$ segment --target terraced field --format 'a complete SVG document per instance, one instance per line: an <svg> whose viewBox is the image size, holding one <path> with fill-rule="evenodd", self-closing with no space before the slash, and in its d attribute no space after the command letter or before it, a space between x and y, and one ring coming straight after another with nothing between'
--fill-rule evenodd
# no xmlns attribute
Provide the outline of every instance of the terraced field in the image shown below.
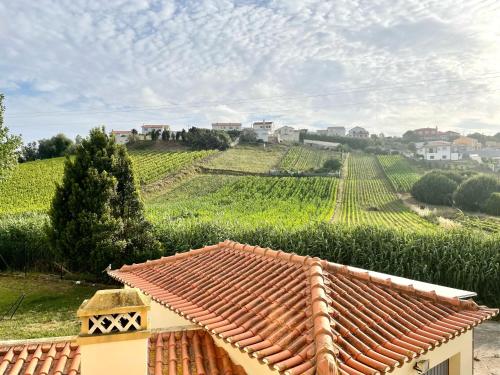
<svg viewBox="0 0 500 375"><path fill-rule="evenodd" d="M0 182L0 214L30 212L42 212L48 209L55 190L55 184L62 180L64 168L64 158L54 158L20 164L16 170L7 178ZM142 183L151 183L169 174L173 173L190 164L215 152L213 151L171 152L147 151L134 151L130 153L133 161L137 176Z"/></svg>
<svg viewBox="0 0 500 375"><path fill-rule="evenodd" d="M281 161L279 167L280 170L295 171L312 171L321 168L326 160L333 159L340 159L340 153L334 151L302 146L292 146L287 152Z"/></svg>
<svg viewBox="0 0 500 375"><path fill-rule="evenodd" d="M378 159L383 169L394 188L397 192L409 192L416 181L423 175L414 167L410 163L407 159L400 155L378 155Z"/></svg>
<svg viewBox="0 0 500 375"><path fill-rule="evenodd" d="M394 192L390 183L384 174L374 156L361 154L351 154L349 159L347 176L344 182L344 188L342 202L342 211L339 218L340 221L349 225L354 225L363 223L368 224L392 227L420 229L433 229L434 225L421 218L404 206L404 205Z"/></svg>
<svg viewBox="0 0 500 375"><path fill-rule="evenodd" d="M251 146L249 145L241 145L226 151L219 157L213 159L203 166L210 169L255 173L267 173L272 169L276 168L283 156L287 152L287 147L282 145L268 145L264 147L264 145Z"/></svg>
<svg viewBox="0 0 500 375"><path fill-rule="evenodd" d="M320 221L327 221L333 213L338 179L333 178L315 177L296 178L292 177L271 177L208 175L201 175L188 180L172 190L147 202L147 215L155 223L160 223L164 221L175 221L187 224L200 221L208 222L237 224L241 226L274 225L280 227L292 227Z"/></svg>

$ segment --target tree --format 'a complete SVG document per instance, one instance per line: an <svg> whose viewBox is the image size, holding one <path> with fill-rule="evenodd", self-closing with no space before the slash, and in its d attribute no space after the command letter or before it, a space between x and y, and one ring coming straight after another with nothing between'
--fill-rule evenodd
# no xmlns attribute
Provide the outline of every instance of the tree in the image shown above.
<svg viewBox="0 0 500 375"><path fill-rule="evenodd" d="M484 207L484 211L489 214L492 215L500 216L500 194L499 192L495 192L490 195L490 196L486 201Z"/></svg>
<svg viewBox="0 0 500 375"><path fill-rule="evenodd" d="M168 141L170 137L170 131L165 129L164 129L161 135L162 142L163 141Z"/></svg>
<svg viewBox="0 0 500 375"><path fill-rule="evenodd" d="M458 188L453 197L456 205L465 210L476 211L480 211L484 210L486 202L492 193L500 191L500 187L496 178L491 176L481 174L472 177L464 181Z"/></svg>
<svg viewBox="0 0 500 375"><path fill-rule="evenodd" d="M196 128L197 127L191 127L185 135L183 142L189 146L194 149L202 150L213 149L217 149L222 151L227 149L230 147L231 141L230 137L226 132L217 130Z"/></svg>
<svg viewBox="0 0 500 375"><path fill-rule="evenodd" d="M322 169L328 171L337 171L341 168L342 164L340 160L336 159L329 159L324 162Z"/></svg>
<svg viewBox="0 0 500 375"><path fill-rule="evenodd" d="M38 149L38 145L36 141L32 141L34 142L30 142L26 145L22 146L21 150L21 154L19 160L21 162L33 161L39 158Z"/></svg>
<svg viewBox="0 0 500 375"><path fill-rule="evenodd" d="M16 151L21 144L21 137L13 135L9 135L9 129L3 125L3 117L5 109L3 102L4 98L4 94L0 94L0 178L6 177L4 176L17 165L18 160L18 156Z"/></svg>
<svg viewBox="0 0 500 375"><path fill-rule="evenodd" d="M153 129L150 134L151 134L151 138L153 141L157 141L159 139L161 134L161 130L159 129Z"/></svg>
<svg viewBox="0 0 500 375"><path fill-rule="evenodd" d="M457 187L458 183L441 172L439 171L431 171L419 179L412 187L411 192L412 196L419 201L431 204L444 205L452 205L452 199L453 193Z"/></svg>
<svg viewBox="0 0 500 375"><path fill-rule="evenodd" d="M71 148L73 141L61 133L49 139L43 139L39 141L38 151L38 155L40 159L44 159L64 156Z"/></svg>
<svg viewBox="0 0 500 375"><path fill-rule="evenodd" d="M420 135L419 137L418 134L415 133L415 131L410 130L408 131L407 131L403 134L402 139L403 142L417 142L421 141Z"/></svg>
<svg viewBox="0 0 500 375"><path fill-rule="evenodd" d="M132 163L125 147L117 144L101 129L97 128L90 131L90 136L77 146L76 155L73 159L66 158L63 181L56 189L49 215L52 224L48 231L50 241L57 253L67 262L70 269L100 275L102 270L110 263L119 266L124 263L130 263L158 257L161 252L161 246L151 232L151 226L144 217L144 207L139 195L137 184L132 168Z"/></svg>
<svg viewBox="0 0 500 375"><path fill-rule="evenodd" d="M240 143L256 143L257 141L257 133L252 129L244 129L242 132L242 133L239 140Z"/></svg>

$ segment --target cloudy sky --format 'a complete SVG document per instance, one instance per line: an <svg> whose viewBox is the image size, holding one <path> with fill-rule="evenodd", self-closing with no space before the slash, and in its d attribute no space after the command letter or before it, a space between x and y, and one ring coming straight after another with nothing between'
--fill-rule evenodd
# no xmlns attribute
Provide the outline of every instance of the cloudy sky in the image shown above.
<svg viewBox="0 0 500 375"><path fill-rule="evenodd" d="M332 125L362 125L373 133L398 134L415 127L434 126L466 133L478 130L492 135L500 130L500 2L496 0L337 0L333 1L317 0L189 0L185 1L125 0L0 0L0 91L6 95L6 123L13 133L22 133L25 142L63 132L71 136L83 134L96 125L105 124L108 130L138 128L143 123L167 123L178 129L191 125L206 126L215 121L237 121L246 124L258 119L270 119L277 123L314 129Z"/></svg>

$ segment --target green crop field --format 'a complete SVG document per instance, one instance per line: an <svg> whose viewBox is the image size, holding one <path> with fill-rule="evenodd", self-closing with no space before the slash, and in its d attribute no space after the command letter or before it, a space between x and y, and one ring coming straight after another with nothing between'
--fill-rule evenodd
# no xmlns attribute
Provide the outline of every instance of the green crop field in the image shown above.
<svg viewBox="0 0 500 375"><path fill-rule="evenodd" d="M8 177L0 182L0 214L30 212L42 212L48 210L55 188L55 184L61 181L64 169L64 158L55 158L24 163L20 164ZM150 183L160 179L164 176L173 173L190 164L215 152L216 151L171 152L149 151L132 151L131 155L138 179L143 183Z"/></svg>
<svg viewBox="0 0 500 375"><path fill-rule="evenodd" d="M279 168L283 170L294 171L308 171L321 168L326 160L333 159L340 159L340 153L329 150L324 150L312 147L296 146L292 146L287 152L280 163Z"/></svg>
<svg viewBox="0 0 500 375"><path fill-rule="evenodd" d="M263 144L254 146L246 145L241 145L224 152L221 156L213 159L204 166L211 169L229 170L242 172L261 173L266 173L277 166L287 150L287 147L282 145L267 145L265 148Z"/></svg>
<svg viewBox="0 0 500 375"><path fill-rule="evenodd" d="M268 225L274 225L282 227L290 227L309 224L313 222L329 220L334 210L336 189L338 180L334 178L312 177L299 178L289 177L272 177L205 175L201 175L186 181L172 190L147 202L147 215L156 224L167 221L186 222L201 222L236 223L243 226Z"/></svg>
<svg viewBox="0 0 500 375"><path fill-rule="evenodd" d="M394 188L397 192L409 192L414 183L423 175L414 167L410 163L407 159L400 155L379 155L378 159L383 169Z"/></svg>
<svg viewBox="0 0 500 375"><path fill-rule="evenodd" d="M404 206L404 205L394 192L390 183L384 174L373 155L352 154L349 159L348 164L348 174L345 180L342 202L342 212L339 220L349 225L364 224L369 224L386 226L394 228L406 228L419 229L434 228L434 225L421 218Z"/></svg>

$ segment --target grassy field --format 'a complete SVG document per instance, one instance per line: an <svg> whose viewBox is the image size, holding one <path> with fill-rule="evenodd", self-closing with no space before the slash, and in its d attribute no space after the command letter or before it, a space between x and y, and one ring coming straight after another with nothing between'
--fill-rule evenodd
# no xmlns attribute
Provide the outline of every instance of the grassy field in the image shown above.
<svg viewBox="0 0 500 375"><path fill-rule="evenodd" d="M0 274L0 312L3 316L22 293L26 295L19 308L11 320L7 315L0 323L0 340L37 338L42 337L76 335L79 330L79 323L76 318L76 311L82 302L94 294L96 290L106 288L106 286L77 285L73 282L42 275L29 275L25 277L20 275Z"/></svg>
<svg viewBox="0 0 500 375"><path fill-rule="evenodd" d="M390 181L392 185L397 192L409 192L414 183L424 174L418 170L404 157L400 155L377 155L378 159L383 169Z"/></svg>
<svg viewBox="0 0 500 375"><path fill-rule="evenodd" d="M354 153L350 156L348 164L348 172L343 191L342 206L342 212L340 216L340 221L348 225L365 224L380 225L395 228L430 229L435 229L434 225L421 218L407 208L394 192L390 184L373 155L359 154Z"/></svg>
<svg viewBox="0 0 500 375"><path fill-rule="evenodd" d="M338 180L333 178L313 177L298 178L292 177L265 177L245 176L201 175L193 178L181 184L172 190L147 202L147 215L156 224L167 221L184 222L198 222L237 223L244 226L269 225L276 225L282 227L289 227L308 224L317 221L325 221L331 217L335 204L335 197Z"/></svg>
<svg viewBox="0 0 500 375"><path fill-rule="evenodd" d="M55 158L20 164L7 179L0 181L0 214L31 212L43 212L48 209L55 190L55 184L62 180L64 168L64 158ZM217 151L190 151L176 152L144 151L130 152L133 162L137 177L143 183L150 183L160 179L165 176L176 172L184 167L192 164L198 160L212 154Z"/></svg>
<svg viewBox="0 0 500 375"><path fill-rule="evenodd" d="M241 145L224 152L221 156L213 159L205 165L206 168L229 170L244 172L265 173L269 172L270 169L276 168L284 154L286 153L288 147L280 145L268 145L265 147L261 145L252 146L248 145Z"/></svg>
<svg viewBox="0 0 500 375"><path fill-rule="evenodd" d="M292 146L287 152L280 162L279 168L283 170L294 171L309 171L321 168L326 160L333 159L340 159L340 153L329 150L324 150L312 147L296 146Z"/></svg>

